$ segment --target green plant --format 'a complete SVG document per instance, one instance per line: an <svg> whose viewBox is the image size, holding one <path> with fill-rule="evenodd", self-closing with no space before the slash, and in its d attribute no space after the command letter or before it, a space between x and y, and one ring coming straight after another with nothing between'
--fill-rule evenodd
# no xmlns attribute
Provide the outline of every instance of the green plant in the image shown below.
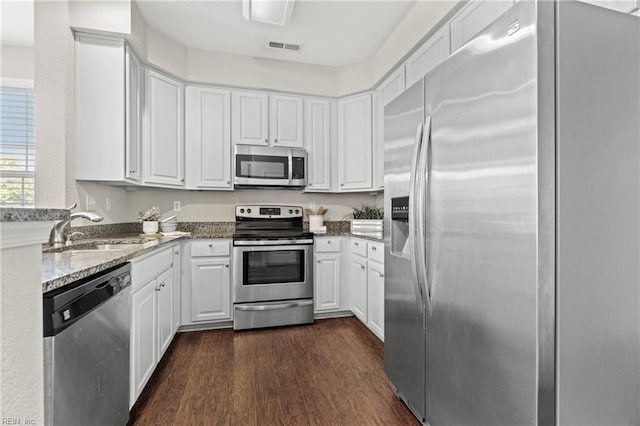
<svg viewBox="0 0 640 426"><path fill-rule="evenodd" d="M353 207L353 219L383 219L384 213L383 209L374 205L363 204L358 207Z"/></svg>
<svg viewBox="0 0 640 426"><path fill-rule="evenodd" d="M161 215L160 209L155 206L145 211L139 211L138 214L138 220L139 222L148 221L157 221L160 219Z"/></svg>

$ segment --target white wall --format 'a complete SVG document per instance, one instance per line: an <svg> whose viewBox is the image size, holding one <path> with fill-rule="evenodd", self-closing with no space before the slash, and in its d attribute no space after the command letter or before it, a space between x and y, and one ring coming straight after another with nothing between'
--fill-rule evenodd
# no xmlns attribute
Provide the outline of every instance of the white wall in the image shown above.
<svg viewBox="0 0 640 426"><path fill-rule="evenodd" d="M34 51L33 47L1 45L0 48L0 76L3 80L8 79L31 80L33 83L34 75Z"/></svg>
<svg viewBox="0 0 640 426"><path fill-rule="evenodd" d="M365 203L382 205L382 197L372 196L367 193L347 194L327 194L303 193L287 190L245 190L230 192L222 192L186 191L166 189L146 189L129 193L129 221L137 221L137 211L144 210L157 205L163 213L163 218L176 214L179 221L235 221L234 206L238 204L271 204L300 205L306 208L310 202L315 202L318 207L323 206L329 209L324 220L344 220L352 211L352 207ZM177 212L172 211L174 200L181 201L182 207L181 211Z"/></svg>
<svg viewBox="0 0 640 426"><path fill-rule="evenodd" d="M68 4L69 14L69 23L72 28L77 29L88 29L94 31L100 31L114 33L127 34L131 34L131 0L95 0L91 1L81 0L70 0Z"/></svg>
<svg viewBox="0 0 640 426"><path fill-rule="evenodd" d="M147 27L146 33L147 37L147 61L151 64L182 79L186 79L187 75L187 48L183 45L177 42L151 27Z"/></svg>

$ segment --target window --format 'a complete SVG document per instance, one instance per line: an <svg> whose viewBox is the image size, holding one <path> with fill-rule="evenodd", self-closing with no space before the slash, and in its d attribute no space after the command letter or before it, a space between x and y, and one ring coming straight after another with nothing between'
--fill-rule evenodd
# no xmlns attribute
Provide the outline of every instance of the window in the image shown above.
<svg viewBox="0 0 640 426"><path fill-rule="evenodd" d="M35 198L34 186L35 170L34 114L34 97L32 89L0 87L0 206L33 207Z"/></svg>

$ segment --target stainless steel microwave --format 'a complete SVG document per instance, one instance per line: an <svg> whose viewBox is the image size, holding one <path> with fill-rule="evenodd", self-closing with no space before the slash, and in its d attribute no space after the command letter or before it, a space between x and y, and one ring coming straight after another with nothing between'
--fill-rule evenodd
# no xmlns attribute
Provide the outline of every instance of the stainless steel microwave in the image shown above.
<svg viewBox="0 0 640 426"><path fill-rule="evenodd" d="M234 186L240 188L276 187L281 188L301 188L306 186L306 151L302 149L275 147L263 147L243 145L236 145L234 155Z"/></svg>

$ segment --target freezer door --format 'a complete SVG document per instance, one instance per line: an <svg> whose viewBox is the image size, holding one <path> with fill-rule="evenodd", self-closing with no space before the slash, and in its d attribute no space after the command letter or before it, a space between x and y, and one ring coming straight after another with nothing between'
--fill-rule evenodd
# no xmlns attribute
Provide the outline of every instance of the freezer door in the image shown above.
<svg viewBox="0 0 640 426"><path fill-rule="evenodd" d="M537 423L537 279L536 244L537 240L536 31L535 2L520 2L425 77L426 115L431 117L431 148L425 173L429 198L426 220L431 308L427 316L426 397L426 421L431 425L520 425Z"/></svg>
<svg viewBox="0 0 640 426"><path fill-rule="evenodd" d="M424 93L422 79L392 102L385 107L384 157L385 161L384 223L385 257L385 330L384 361L385 371L399 395L407 404L418 418L424 418L425 386L425 344L423 302L420 297L411 262L412 254L410 247L413 242L407 221L391 221L391 199L410 196L411 170L416 163L413 159L424 115Z"/></svg>

